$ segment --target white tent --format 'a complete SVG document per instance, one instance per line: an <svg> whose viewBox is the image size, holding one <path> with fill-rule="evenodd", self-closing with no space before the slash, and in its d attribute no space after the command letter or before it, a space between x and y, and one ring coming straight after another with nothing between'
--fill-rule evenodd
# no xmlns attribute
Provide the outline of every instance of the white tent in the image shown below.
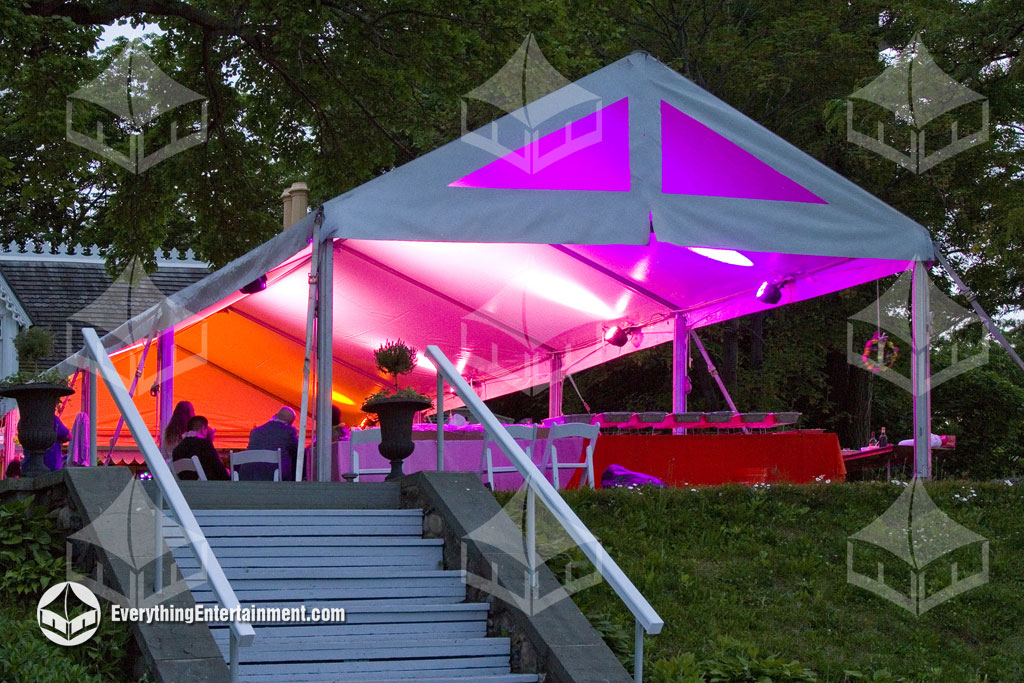
<svg viewBox="0 0 1024 683"><path fill-rule="evenodd" d="M281 403L300 405L310 267L315 249L324 287L319 288L320 359L320 415L334 403L353 421L364 396L387 382L375 370L371 351L388 339L400 338L420 348L436 343L486 399L551 381L631 351L675 339L682 348L689 329L823 294L913 268L919 282L935 251L925 229L645 54L635 53L449 144L325 203L319 228L315 211L275 238L104 337L126 378L138 362L141 339L172 334L176 346L175 399L192 399L207 415L241 436ZM916 435L924 435L919 472L928 459L927 345L915 349ZM435 375L425 362L406 383L433 394ZM605 332L613 326L629 329L635 343L619 348L604 343ZM754 295L763 282L780 289L780 301L766 305ZM156 400L139 395L139 408L156 426ZM267 289L246 295L239 289L266 274ZM101 405L101 430L113 420L106 400ZM915 338L926 339L923 316L915 315ZM677 408L682 401L681 363L675 378ZM917 314L927 310L922 287L916 289ZM156 359L150 356L143 373L159 374ZM165 345L164 380L171 366Z"/></svg>

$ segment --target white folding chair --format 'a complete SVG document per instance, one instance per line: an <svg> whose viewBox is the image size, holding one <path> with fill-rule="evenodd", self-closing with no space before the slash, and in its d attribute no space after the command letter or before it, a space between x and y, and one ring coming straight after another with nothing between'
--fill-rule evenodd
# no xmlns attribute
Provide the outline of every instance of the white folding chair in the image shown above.
<svg viewBox="0 0 1024 683"><path fill-rule="evenodd" d="M207 477L203 468L200 463L198 456L194 455L187 459L172 460L173 470L177 478L180 480L180 474L186 472L191 472L196 474L198 480L207 481Z"/></svg>
<svg viewBox="0 0 1024 683"><path fill-rule="evenodd" d="M600 429L599 425L593 424L568 423L550 426L542 471L550 467L552 471L552 483L557 490L560 486L559 469L585 469L585 474L580 488L588 483L592 489L595 485L593 455ZM558 463L557 446L557 440L571 437L581 437L587 440L583 462Z"/></svg>
<svg viewBox="0 0 1024 683"><path fill-rule="evenodd" d="M492 445L501 451L500 447L492 434L487 432L484 440L482 457L484 462L482 467L486 472L486 484L494 489L494 473L519 472L514 466L501 466L497 467L493 466ZM526 455L532 460L537 431L537 425L513 424L504 426L513 438L518 441L530 441L524 448Z"/></svg>
<svg viewBox="0 0 1024 683"><path fill-rule="evenodd" d="M281 455L280 450L259 450L255 449L251 450L240 451L231 453L229 457L229 469L231 473L232 481L240 481L239 474L236 468L241 465L253 464L257 463L274 465L275 468L273 481L281 481Z"/></svg>
<svg viewBox="0 0 1024 683"><path fill-rule="evenodd" d="M373 429L352 430L351 434L350 443L351 472L356 475L354 481L358 482L361 474L388 474L392 471L390 467L384 468L374 468L360 469L358 448L368 445L376 446L381 443L381 432L380 428L371 428ZM379 455L379 451L374 447L373 452Z"/></svg>

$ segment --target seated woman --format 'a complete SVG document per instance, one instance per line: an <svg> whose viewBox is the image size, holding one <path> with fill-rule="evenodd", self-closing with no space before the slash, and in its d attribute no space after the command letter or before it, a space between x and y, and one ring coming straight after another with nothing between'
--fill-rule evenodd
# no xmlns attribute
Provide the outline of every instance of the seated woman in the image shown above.
<svg viewBox="0 0 1024 683"><path fill-rule="evenodd" d="M198 415L191 418L188 423L188 430L183 436L181 441L173 450L173 460L189 459L193 456L197 456L208 480L230 480L231 478L212 443L212 439L214 431L209 427L207 418ZM195 476L190 473L183 473L182 479Z"/></svg>

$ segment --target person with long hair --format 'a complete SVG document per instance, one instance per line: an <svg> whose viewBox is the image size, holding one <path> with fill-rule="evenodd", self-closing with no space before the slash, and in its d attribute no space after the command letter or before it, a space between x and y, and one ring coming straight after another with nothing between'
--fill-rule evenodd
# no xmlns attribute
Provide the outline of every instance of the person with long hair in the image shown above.
<svg viewBox="0 0 1024 683"><path fill-rule="evenodd" d="M195 416L194 406L188 401L179 401L175 407L171 417L164 430L161 440L160 449L165 460L170 461L174 450L181 442L184 434L188 429L188 424L191 418Z"/></svg>

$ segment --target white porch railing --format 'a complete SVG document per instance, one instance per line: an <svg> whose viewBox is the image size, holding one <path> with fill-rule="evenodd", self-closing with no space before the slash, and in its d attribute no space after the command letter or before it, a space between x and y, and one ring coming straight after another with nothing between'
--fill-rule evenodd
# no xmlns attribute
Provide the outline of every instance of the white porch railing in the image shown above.
<svg viewBox="0 0 1024 683"><path fill-rule="evenodd" d="M220 564L212 550L168 465L165 461L94 329L86 328L82 330L87 348L94 361L97 373L102 378L142 454L154 481L157 485L156 558L163 558L163 526L160 517L165 499L171 513L182 529L189 546L197 559L219 604L229 610L241 606ZM235 620L230 625L229 661L232 681L238 681L238 648L250 646L256 636L252 624ZM163 591L162 559L156 562L154 592Z"/></svg>
<svg viewBox="0 0 1024 683"><path fill-rule="evenodd" d="M530 583L536 588L535 498L539 497L554 517L578 545L635 617L634 680L641 683L643 675L643 633L655 635L661 632L664 622L653 608L537 467L436 345L428 345L425 353L437 369L437 416L443 416L444 384L446 380L464 404L494 438L524 480L527 490L526 528ZM437 429L437 470L443 470L443 420L439 419Z"/></svg>

